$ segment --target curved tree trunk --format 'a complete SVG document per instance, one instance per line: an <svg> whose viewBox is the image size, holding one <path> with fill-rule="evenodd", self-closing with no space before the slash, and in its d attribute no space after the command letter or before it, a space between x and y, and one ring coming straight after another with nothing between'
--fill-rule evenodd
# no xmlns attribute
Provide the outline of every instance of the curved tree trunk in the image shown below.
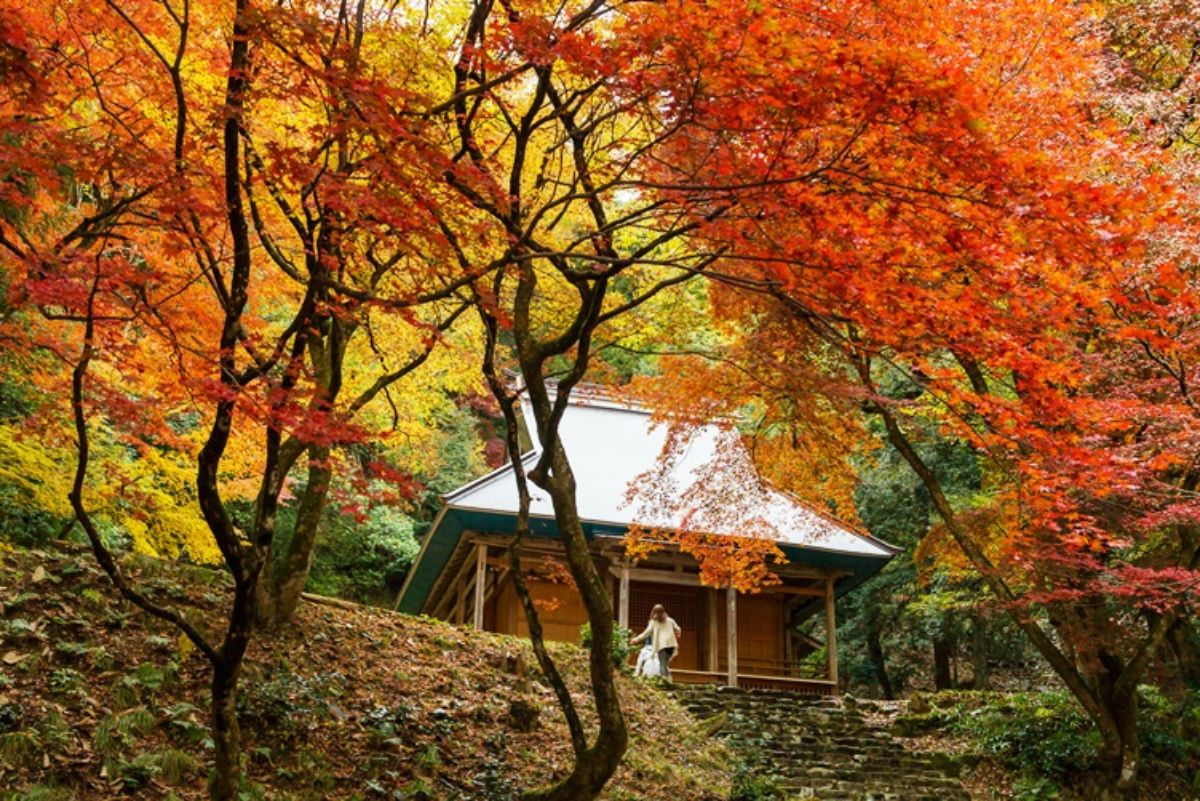
<svg viewBox="0 0 1200 801"><path fill-rule="evenodd" d="M498 372L495 359L500 327L495 315L482 313L488 337L483 369L491 389L502 408L508 425L507 445L521 501L513 547L518 548L527 524L529 501L527 478L549 494L568 567L584 605L592 634L589 661L591 692L599 724L594 740L589 744L572 696L542 644L531 599L518 581L518 590L531 622L530 631L538 660L552 685L570 728L574 757L571 773L553 785L528 791L522 797L528 801L590 801L597 797L618 767L628 745L628 733L617 690L612 645L615 624L609 591L593 560L577 508L575 478L558 432L571 390L587 370L591 333L597 324L606 286L604 281L582 295L581 308L571 335L551 347L538 343L531 331L529 315L537 281L535 272L523 268L517 288L512 328L541 447L539 459L527 476L520 459L520 448L516 431L518 393L508 390ZM560 381L552 400L545 382L545 361L572 340L577 343L575 360L567 376ZM519 575L520 563L514 558L514 571Z"/></svg>
<svg viewBox="0 0 1200 801"><path fill-rule="evenodd" d="M1120 748L1115 765L1117 776L1116 788L1123 792L1133 789L1136 782L1140 765L1140 737L1138 723L1138 702L1136 690L1127 696L1113 699L1110 703L1120 740Z"/></svg>
<svg viewBox="0 0 1200 801"><path fill-rule="evenodd" d="M1096 726L1102 739L1106 772L1111 778L1109 792L1119 795L1135 784L1140 764L1140 743L1138 735L1136 687L1152 656L1158 652L1176 619L1168 614L1150 622L1149 629L1129 659L1123 660L1112 654L1102 654L1103 675L1085 675L1031 616L1021 614L1013 608L1008 614L1047 661ZM954 540L998 599L1012 604L1017 596L987 555L967 531L947 498L937 477L917 452L890 409L875 403L871 409L884 423L888 441L904 458L929 492L935 507ZM875 393L868 360L860 359L856 365L864 387Z"/></svg>
<svg viewBox="0 0 1200 801"><path fill-rule="evenodd" d="M332 473L328 463L330 449L326 446L313 446L310 450L307 483L299 501L294 529L284 553L274 557L264 571L258 590L257 623L263 628L275 630L287 625L293 618L308 579L317 540L323 529L329 489Z"/></svg>
<svg viewBox="0 0 1200 801"><path fill-rule="evenodd" d="M530 475L534 482L550 494L560 535L564 544L567 562L585 606L592 632L589 667L593 697L600 725L595 740L582 754L578 754L571 773L556 785L526 793L524 797L530 801L579 801L596 797L616 770L627 747L628 735L617 691L612 652L614 617L608 589L593 561L576 507L574 477L561 444L556 437L548 475Z"/></svg>
<svg viewBox="0 0 1200 801"><path fill-rule="evenodd" d="M284 474L289 474L296 462L308 453L307 481L299 502L293 531L283 554L273 554L260 583L257 624L265 629L279 630L291 623L307 582L317 541L324 531L326 510L334 471L328 461L332 450L326 445L306 445L293 437L281 445L279 461ZM343 387L342 374L347 346L359 328L358 323L335 319L328 320L323 336L310 338L308 349L318 390L311 402L311 409L326 414L332 411ZM381 393L386 393L391 386L420 367L432 353L436 340L431 338L420 352L398 368L385 372L351 401L345 410L346 417L351 418ZM435 326L439 332L447 330L467 306L462 305ZM371 284L372 288L383 273L379 272Z"/></svg>

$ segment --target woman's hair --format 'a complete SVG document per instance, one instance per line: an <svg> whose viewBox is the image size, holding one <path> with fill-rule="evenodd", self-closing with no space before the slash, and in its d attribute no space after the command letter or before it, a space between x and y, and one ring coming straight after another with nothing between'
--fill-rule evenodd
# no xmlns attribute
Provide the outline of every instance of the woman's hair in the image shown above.
<svg viewBox="0 0 1200 801"><path fill-rule="evenodd" d="M659 621L665 621L667 618L667 614L665 608L660 604L656 604L651 611L651 619Z"/></svg>

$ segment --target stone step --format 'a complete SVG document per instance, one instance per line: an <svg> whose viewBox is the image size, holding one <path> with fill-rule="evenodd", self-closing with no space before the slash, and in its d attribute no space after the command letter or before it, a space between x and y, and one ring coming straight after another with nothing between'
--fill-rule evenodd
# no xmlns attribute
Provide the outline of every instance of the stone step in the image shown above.
<svg viewBox="0 0 1200 801"><path fill-rule="evenodd" d="M838 698L797 696L785 692L687 686L674 688L671 693L697 720L709 720L720 714L728 715L718 733L764 774L774 776L783 788L799 797L824 801L970 801L950 762L940 755L909 749L885 729L870 725L857 709L847 707Z"/></svg>

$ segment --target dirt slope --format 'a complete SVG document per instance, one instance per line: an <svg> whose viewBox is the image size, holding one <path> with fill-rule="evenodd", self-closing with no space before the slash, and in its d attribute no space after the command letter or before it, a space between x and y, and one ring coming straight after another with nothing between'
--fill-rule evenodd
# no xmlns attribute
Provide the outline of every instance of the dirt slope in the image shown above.
<svg viewBox="0 0 1200 801"><path fill-rule="evenodd" d="M522 787L548 779L571 764L565 726L549 692L521 662L533 663L520 641L456 628L435 621L373 610L304 604L297 632L253 646L243 685L242 718L250 780L244 798L483 799L503 801ZM84 551L0 551L0 796L6 799L203 798L209 759L206 728L206 663L168 628L121 601ZM655 689L627 680L622 687L632 735L628 758L605 796L614 801L725 798L730 757L723 747L703 738L685 712ZM227 598L224 578L211 570L133 559L128 570L157 597L190 608L197 620L210 619ZM583 702L585 664L576 648L557 649ZM513 701L529 703L540 712L531 727L512 713Z"/></svg>

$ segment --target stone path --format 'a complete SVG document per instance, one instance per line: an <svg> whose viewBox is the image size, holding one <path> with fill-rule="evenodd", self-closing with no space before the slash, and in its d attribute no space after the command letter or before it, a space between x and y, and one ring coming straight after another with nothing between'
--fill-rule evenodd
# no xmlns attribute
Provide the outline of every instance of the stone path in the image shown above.
<svg viewBox="0 0 1200 801"><path fill-rule="evenodd" d="M785 692L735 689L712 685L677 685L670 691L694 716L714 727L720 726L717 734L745 753L755 767L778 778L780 785L799 798L820 801L969 801L969 796L955 775L954 762L936 753L911 751L886 729L871 724L858 710L834 698L809 697Z"/></svg>

